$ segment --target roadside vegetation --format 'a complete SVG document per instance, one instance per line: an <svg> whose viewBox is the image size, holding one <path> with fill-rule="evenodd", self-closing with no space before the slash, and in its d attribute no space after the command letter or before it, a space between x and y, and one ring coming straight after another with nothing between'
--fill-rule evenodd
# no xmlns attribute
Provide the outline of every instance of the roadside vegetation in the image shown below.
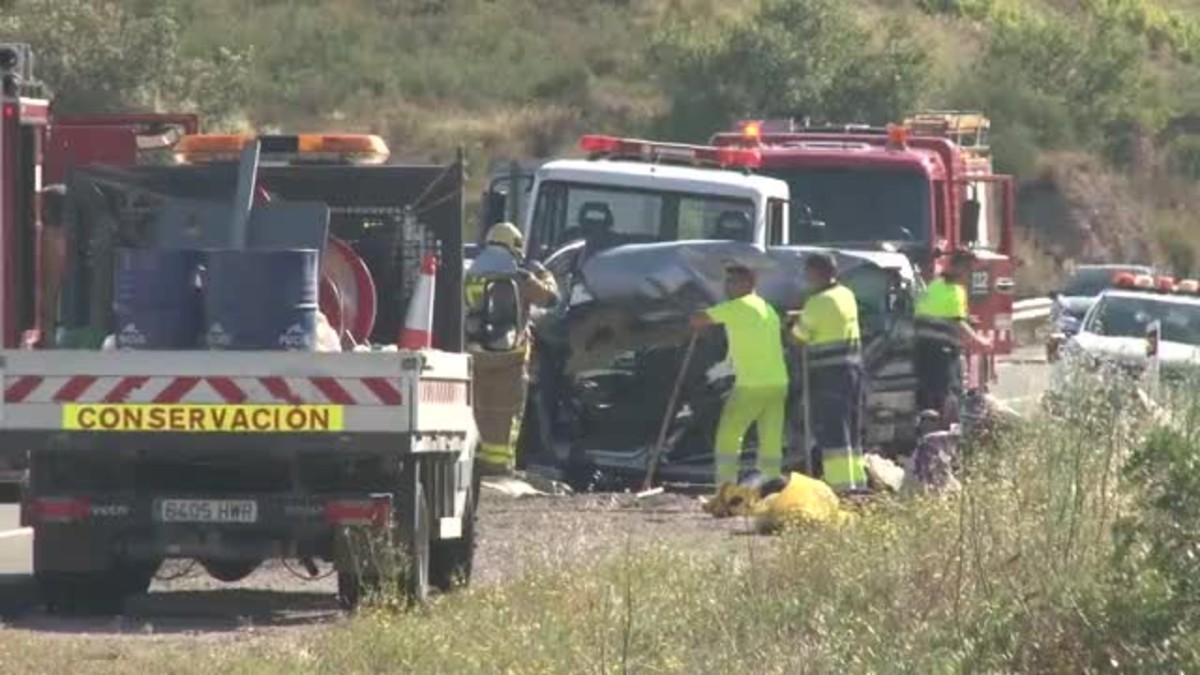
<svg viewBox="0 0 1200 675"><path fill-rule="evenodd" d="M598 565L543 570L510 583L451 594L416 612L395 611L386 602L339 626L314 632L188 643L150 637L113 642L16 632L0 633L0 661L12 672L83 672L360 673L393 672L449 673L718 672L1194 672L1200 665L1200 439L1200 401L1190 392L1163 408L1148 406L1128 389L1082 381L1060 397L1057 417L1045 413L965 450L961 493L877 501L848 526L798 529L777 538L745 536L730 550L630 545Z"/></svg>
<svg viewBox="0 0 1200 675"><path fill-rule="evenodd" d="M607 131L695 141L745 115L797 116L822 121L885 123L921 107L983 108L992 116L997 167L1039 187L1021 209L1025 293L1052 283L1040 269L1072 259L1154 259L1182 274L1198 272L1200 237L1188 224L1200 205L1200 4L1194 0L445 0L98 0L0 0L0 37L29 41L37 47L41 75L55 87L62 110L193 109L206 113L213 129L371 130L387 136L397 156L446 159L456 146L465 144L478 186L491 160L569 153L580 131Z"/></svg>

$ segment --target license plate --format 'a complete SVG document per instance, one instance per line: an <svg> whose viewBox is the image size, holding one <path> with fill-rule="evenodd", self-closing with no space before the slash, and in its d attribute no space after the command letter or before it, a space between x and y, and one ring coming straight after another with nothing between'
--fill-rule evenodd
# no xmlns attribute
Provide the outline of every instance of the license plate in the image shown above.
<svg viewBox="0 0 1200 675"><path fill-rule="evenodd" d="M218 523L257 523L257 503L252 500L209 500L187 499L169 499L160 501L159 512L159 519L163 522Z"/></svg>

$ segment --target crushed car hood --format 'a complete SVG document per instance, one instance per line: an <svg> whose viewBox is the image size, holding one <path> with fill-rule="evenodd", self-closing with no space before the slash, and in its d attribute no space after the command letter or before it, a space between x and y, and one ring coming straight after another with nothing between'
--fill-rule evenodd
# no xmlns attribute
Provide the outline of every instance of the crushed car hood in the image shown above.
<svg viewBox="0 0 1200 675"><path fill-rule="evenodd" d="M586 287L588 302L570 307L564 318L572 353L565 371L573 373L601 367L622 351L684 344L690 333L685 322L690 315L724 300L724 270L733 263L747 267L758 273L758 294L783 312L799 309L809 291L803 272L804 260L818 251L835 256L841 278L849 284L865 275L895 273L912 279L911 267L903 255L884 252L835 252L813 247L775 247L765 251L749 244L734 242L698 241L627 245L601 253L588 260L582 268L582 284Z"/></svg>
<svg viewBox="0 0 1200 675"><path fill-rule="evenodd" d="M666 312L685 315L724 300L724 269L733 264L749 267L758 274L759 294L781 310L798 309L808 291L803 269L805 259L817 252L833 255L837 262L840 277L848 277L861 267L894 270L911 281L913 275L905 257L900 254L870 251L858 252L834 251L812 247L773 247L765 251L750 244L718 241L670 242L622 246L596 255L585 263L582 270L583 282L594 299L601 302L627 304L649 318Z"/></svg>

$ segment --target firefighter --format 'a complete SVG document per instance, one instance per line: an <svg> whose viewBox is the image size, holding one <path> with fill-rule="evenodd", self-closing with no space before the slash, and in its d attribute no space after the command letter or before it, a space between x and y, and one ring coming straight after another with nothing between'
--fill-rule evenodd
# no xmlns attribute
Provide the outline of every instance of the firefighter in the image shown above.
<svg viewBox="0 0 1200 675"><path fill-rule="evenodd" d="M947 409L948 400L960 397L962 383L961 362L962 346L973 344L983 350L991 349L991 341L975 332L968 322L968 306L966 285L975 257L968 251L955 252L944 272L930 284L915 306L917 397L918 410L934 410L945 419L953 419L952 411Z"/></svg>
<svg viewBox="0 0 1200 675"><path fill-rule="evenodd" d="M861 386L861 348L857 301L853 292L838 282L836 261L830 254L817 253L807 257L804 264L806 280L811 292L793 329L793 335L803 348L810 400L803 403L808 406L815 447L804 449L813 453L813 470L835 491L842 493L862 491L867 487L866 472L860 437L862 397Z"/></svg>
<svg viewBox="0 0 1200 675"><path fill-rule="evenodd" d="M557 287L553 277L539 262L527 263L523 257L523 236L512 223L502 222L488 230L485 247L466 272L467 335L469 350L472 354L475 391L474 411L481 438L478 463L484 475L503 475L511 473L515 466L515 445L524 412L531 344L529 330L532 306L545 307L557 302Z"/></svg>
<svg viewBox="0 0 1200 675"><path fill-rule="evenodd" d="M777 477L781 471L783 435L788 378L784 357L780 319L775 310L755 292L756 280L753 270L735 264L726 269L725 290L729 299L691 317L691 326L695 331L719 324L725 328L729 356L735 376L734 387L724 404L716 434L715 455L717 484L734 483L757 472L747 472L739 477L740 457L745 434L752 425L756 426L758 441L758 459L760 471Z"/></svg>

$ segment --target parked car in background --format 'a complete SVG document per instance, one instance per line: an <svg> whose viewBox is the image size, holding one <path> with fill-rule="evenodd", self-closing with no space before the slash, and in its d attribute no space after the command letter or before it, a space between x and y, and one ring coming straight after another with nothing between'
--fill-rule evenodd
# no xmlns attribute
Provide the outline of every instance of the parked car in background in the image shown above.
<svg viewBox="0 0 1200 675"><path fill-rule="evenodd" d="M1089 310L1075 335L1067 340L1061 348L1061 358L1052 370L1048 394L1055 395L1070 390L1073 379L1090 374L1109 386L1119 387L1127 382L1151 388L1154 380L1187 385L1193 382L1200 371L1200 281L1188 280L1172 284L1170 279L1153 280L1145 275L1131 280L1124 274L1117 288L1105 290ZM1151 372L1150 367L1155 360L1159 365Z"/></svg>
<svg viewBox="0 0 1200 675"><path fill-rule="evenodd" d="M1139 275L1154 275L1154 270L1150 266L1131 264L1091 264L1078 266L1067 280L1062 289L1049 294L1054 303L1051 308L1050 320L1052 329L1046 343L1047 359L1052 362L1057 360L1060 347L1070 338L1077 333L1084 318L1101 293L1115 286L1115 278L1120 274Z"/></svg>

